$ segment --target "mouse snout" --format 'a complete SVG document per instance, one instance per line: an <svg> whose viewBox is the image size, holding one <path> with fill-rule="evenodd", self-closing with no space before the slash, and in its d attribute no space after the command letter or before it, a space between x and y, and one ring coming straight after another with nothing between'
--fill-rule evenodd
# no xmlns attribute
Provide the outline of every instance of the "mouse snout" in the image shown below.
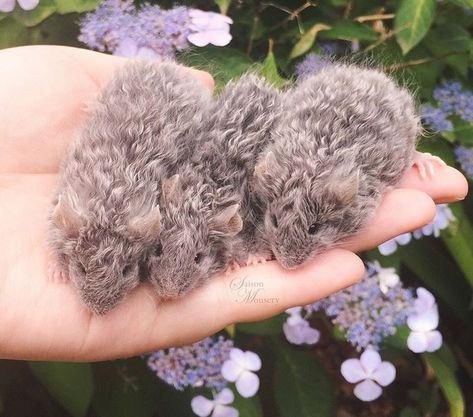
<svg viewBox="0 0 473 417"><path fill-rule="evenodd" d="M275 257L278 262L286 269L294 269L300 266L305 263L309 259L309 255L301 251L292 251L286 250L282 247L273 247L272 249Z"/></svg>

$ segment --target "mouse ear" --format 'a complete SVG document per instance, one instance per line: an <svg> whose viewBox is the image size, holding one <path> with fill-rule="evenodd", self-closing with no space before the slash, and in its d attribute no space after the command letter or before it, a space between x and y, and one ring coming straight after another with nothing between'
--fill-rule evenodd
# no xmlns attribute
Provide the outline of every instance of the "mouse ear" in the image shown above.
<svg viewBox="0 0 473 417"><path fill-rule="evenodd" d="M352 202L358 193L359 188L360 174L360 170L357 170L352 173L347 175L346 173L340 171L338 174L333 176L333 182L330 186L333 193L341 205L346 205Z"/></svg>
<svg viewBox="0 0 473 417"><path fill-rule="evenodd" d="M239 204L235 204L225 208L216 215L212 222L213 229L221 233L231 236L238 234L242 230L243 224L242 219L238 212L240 208Z"/></svg>
<svg viewBox="0 0 473 417"><path fill-rule="evenodd" d="M82 225L82 219L79 213L61 196L59 196L58 201L52 213L52 220L55 226L64 231L67 236L74 237L78 237L80 229Z"/></svg>
<svg viewBox="0 0 473 417"><path fill-rule="evenodd" d="M180 178L179 174L175 174L169 178L163 180L162 187L162 196L165 201L169 201L173 199L177 194L180 190Z"/></svg>
<svg viewBox="0 0 473 417"><path fill-rule="evenodd" d="M136 238L143 238L148 237L152 238L156 237L160 234L161 228L161 215L159 205L158 205L145 215L136 216L129 221L127 229L131 237Z"/></svg>
<svg viewBox="0 0 473 417"><path fill-rule="evenodd" d="M265 155L263 159L259 161L255 167L254 172L254 176L258 178L263 178L271 172L271 168L276 166L276 157L275 157L273 152L270 151Z"/></svg>

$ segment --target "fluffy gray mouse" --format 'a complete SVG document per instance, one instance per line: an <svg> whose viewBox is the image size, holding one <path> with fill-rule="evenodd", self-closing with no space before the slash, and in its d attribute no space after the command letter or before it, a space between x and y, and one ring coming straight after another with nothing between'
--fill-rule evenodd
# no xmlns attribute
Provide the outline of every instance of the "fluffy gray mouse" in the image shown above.
<svg viewBox="0 0 473 417"><path fill-rule="evenodd" d="M188 135L202 122L211 94L185 68L169 62L148 63L141 61L126 64L117 71L113 78L100 93L81 129L63 166L61 182L50 218L51 243L61 268L71 279L86 306L95 314L104 314L112 308L139 283L146 271L147 258L158 244L162 215L159 208L161 180L167 178L189 155L193 147Z"/></svg>
<svg viewBox="0 0 473 417"><path fill-rule="evenodd" d="M248 179L255 166L257 156L270 139L270 133L282 109L280 93L259 77L250 74L228 84L213 104L207 121L196 135L197 146L191 162L178 170L178 174L168 179L164 185L161 205L163 214L159 253L150 263L150 280L163 298L176 298L205 283L212 275L225 270L247 252L245 233L251 233L252 213L249 202Z"/></svg>
<svg viewBox="0 0 473 417"><path fill-rule="evenodd" d="M423 168L435 161L431 158L417 158L415 149L416 139L420 132L420 124L412 96L382 72L350 65L334 64L325 67L286 93L284 117L273 132L273 141L262 154L255 169L251 189L264 208L264 216L259 227L264 231L260 240L258 251L272 250L277 260L286 268L294 268L308 261L318 254L358 232L372 215L387 187L396 185L409 167L416 161Z"/></svg>

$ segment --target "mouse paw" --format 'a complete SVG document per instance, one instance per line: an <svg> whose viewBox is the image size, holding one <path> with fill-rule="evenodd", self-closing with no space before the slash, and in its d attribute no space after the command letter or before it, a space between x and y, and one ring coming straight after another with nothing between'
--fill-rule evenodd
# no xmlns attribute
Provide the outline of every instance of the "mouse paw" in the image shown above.
<svg viewBox="0 0 473 417"><path fill-rule="evenodd" d="M49 266L48 267L48 278L51 282L58 283L65 283L69 281L69 280L68 276L60 265L56 262L50 262Z"/></svg>
<svg viewBox="0 0 473 417"><path fill-rule="evenodd" d="M249 255L246 264L247 266L251 266L249 265L255 266L259 264L265 264L267 261L266 257L262 256L254 255Z"/></svg>
<svg viewBox="0 0 473 417"><path fill-rule="evenodd" d="M435 172L435 165L443 166L447 164L439 157L428 153L415 152L417 153L414 159L413 165L416 166L419 171L419 174L422 179L426 179L428 177L433 177Z"/></svg>

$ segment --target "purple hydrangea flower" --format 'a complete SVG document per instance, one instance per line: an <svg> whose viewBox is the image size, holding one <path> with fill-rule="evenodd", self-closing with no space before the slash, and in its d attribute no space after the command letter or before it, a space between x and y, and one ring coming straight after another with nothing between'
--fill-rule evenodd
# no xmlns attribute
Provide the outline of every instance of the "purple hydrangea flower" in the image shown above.
<svg viewBox="0 0 473 417"><path fill-rule="evenodd" d="M0 12L8 13L11 12L15 9L16 1L16 0L0 0ZM23 9L27 11L32 10L38 6L39 2L39 0L17 0L19 6Z"/></svg>
<svg viewBox="0 0 473 417"><path fill-rule="evenodd" d="M417 229L413 232L413 236L417 239L421 238L423 236L429 236L440 237L440 231L446 229L451 221L456 220L451 210L447 204L438 204L436 207L436 215L433 221L427 225L421 228Z"/></svg>
<svg viewBox="0 0 473 417"><path fill-rule="evenodd" d="M417 288L417 297L414 304L414 311L412 311L407 320L407 324L411 331L407 341L407 344L410 350L416 353L426 352L432 352L438 350L442 344L442 334L436 329L439 322L439 317L438 308L434 297L429 291L424 288Z"/></svg>
<svg viewBox="0 0 473 417"><path fill-rule="evenodd" d="M236 347L230 350L230 358L226 360L222 367L221 372L223 376L227 381L234 382L237 389L241 396L247 398L255 395L259 388L259 377L253 372L261 369L261 360L256 353L248 351L244 352Z"/></svg>
<svg viewBox="0 0 473 417"><path fill-rule="evenodd" d="M399 245L403 246L408 244L411 240L411 233L404 233L379 245L378 249L382 255L387 256L392 254L397 250L397 246Z"/></svg>
<svg viewBox="0 0 473 417"><path fill-rule="evenodd" d="M466 148L462 146L457 146L454 151L457 158L457 160L460 164L462 169L468 177L473 178L473 148Z"/></svg>
<svg viewBox="0 0 473 417"><path fill-rule="evenodd" d="M448 119L449 113L446 113L443 109L434 107L430 105L423 105L421 108L421 116L424 122L431 126L432 130L441 132L442 131L453 131L453 126L452 122Z"/></svg>
<svg viewBox="0 0 473 417"><path fill-rule="evenodd" d="M350 359L346 360L342 363L341 370L342 375L348 382L357 384L354 389L354 393L356 397L363 401L372 401L378 398L382 393L382 388L390 384L394 381L396 374L396 370L392 363L385 361L381 361L381 357L377 351L370 349L366 349L359 359Z"/></svg>
<svg viewBox="0 0 473 417"><path fill-rule="evenodd" d="M311 53L306 55L302 61L296 66L295 70L296 78L303 79L318 72L329 65L330 65L330 60L319 55L313 54L315 53Z"/></svg>
<svg viewBox="0 0 473 417"><path fill-rule="evenodd" d="M441 86L435 88L433 95L435 99L439 103L440 107L444 113L458 116L469 122L473 122L473 94L471 91L465 90L460 82L449 80L443 82Z"/></svg>
<svg viewBox="0 0 473 417"><path fill-rule="evenodd" d="M208 337L201 341L187 346L156 351L149 356L147 362L150 369L154 371L159 378L179 390L183 390L187 386L197 387L204 386L208 388L220 390L226 387L227 383L221 372L223 363L230 357L230 352L233 347L233 340L226 340L223 336L219 336L216 340Z"/></svg>
<svg viewBox="0 0 473 417"><path fill-rule="evenodd" d="M211 415L211 417L238 417L239 413L234 407L227 406L234 401L234 394L230 389L226 388L214 395L214 399L210 400L202 396L197 396L192 399L191 403L191 407L194 413L200 417L207 417Z"/></svg>
<svg viewBox="0 0 473 417"><path fill-rule="evenodd" d="M347 341L360 351L369 347L376 349L383 338L395 334L398 326L404 325L413 305L413 296L411 290L403 288L402 283L398 281L389 285L381 285L379 274L386 275L386 271L376 263L368 264L368 270L361 282L330 296L325 299L305 307L309 311L323 310L341 330L345 332ZM387 270L391 276L393 271Z"/></svg>

